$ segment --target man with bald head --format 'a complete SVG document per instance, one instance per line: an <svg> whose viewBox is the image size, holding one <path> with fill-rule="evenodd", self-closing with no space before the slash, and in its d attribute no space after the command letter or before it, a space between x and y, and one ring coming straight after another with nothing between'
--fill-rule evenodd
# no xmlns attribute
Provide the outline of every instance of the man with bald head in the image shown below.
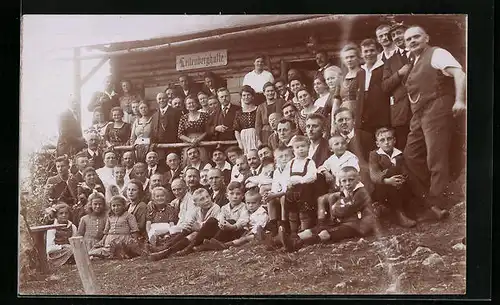
<svg viewBox="0 0 500 305"><path fill-rule="evenodd" d="M181 160L179 156L175 153L171 153L167 155L166 160L166 164L168 168L169 169L164 172L165 177L164 177L166 182L171 183L175 179L181 177L182 171Z"/></svg>
<svg viewBox="0 0 500 305"><path fill-rule="evenodd" d="M211 168L208 172L207 176L210 188L209 191L211 195L213 202L222 207L229 202L227 197L226 192L223 173L220 169L216 168Z"/></svg>
<svg viewBox="0 0 500 305"><path fill-rule="evenodd" d="M404 153L405 160L409 171L410 185L414 193L421 197L433 216L439 220L448 215L447 211L439 208L443 199L443 193L446 186L449 182L449 156L450 142L453 131L453 117L465 114L466 105L465 96L466 77L461 65L447 50L441 48L429 46L429 36L421 26L411 26L405 31L404 38L407 48L415 59L408 73L405 85L413 115L410 122L410 131Z"/></svg>
<svg viewBox="0 0 500 305"><path fill-rule="evenodd" d="M154 143L174 143L179 142L177 135L177 131L180 119L182 114L180 110L168 105L168 100L165 92L158 93L156 98L158 105L158 110L152 115L151 132L151 141ZM159 159L163 159L164 153L176 152L175 149L159 150L158 153L161 155Z"/></svg>

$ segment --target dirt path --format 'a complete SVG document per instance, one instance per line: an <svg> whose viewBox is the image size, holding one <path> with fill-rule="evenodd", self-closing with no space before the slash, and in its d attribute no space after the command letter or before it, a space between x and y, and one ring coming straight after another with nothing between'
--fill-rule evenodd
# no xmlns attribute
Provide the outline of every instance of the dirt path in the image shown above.
<svg viewBox="0 0 500 305"><path fill-rule="evenodd" d="M464 294L466 285L465 270L465 250L459 243L465 235L465 203L459 203L450 209L451 217L440 223L419 224L416 228L408 230L395 227L389 228L384 236L350 240L332 245L313 245L294 253L287 253L282 250L268 252L262 246L248 244L242 247L218 252L195 253L185 257L174 257L158 262L150 262L142 258L120 261L93 261L93 267L103 294L162 295L184 295L188 294L215 295L296 294L377 294L393 293L414 294ZM57 274L51 278L28 282L20 286L20 294L84 294L75 265L62 267Z"/></svg>

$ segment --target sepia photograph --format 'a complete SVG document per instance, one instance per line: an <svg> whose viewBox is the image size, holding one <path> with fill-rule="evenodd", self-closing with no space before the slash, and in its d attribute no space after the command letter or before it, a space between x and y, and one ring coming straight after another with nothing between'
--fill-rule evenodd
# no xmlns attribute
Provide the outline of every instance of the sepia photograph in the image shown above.
<svg viewBox="0 0 500 305"><path fill-rule="evenodd" d="M156 15L25 15L21 18L21 54L19 150L18 296L63 296L80 295L133 296L410 295L465 295L467 284L466 195L468 14Z"/></svg>

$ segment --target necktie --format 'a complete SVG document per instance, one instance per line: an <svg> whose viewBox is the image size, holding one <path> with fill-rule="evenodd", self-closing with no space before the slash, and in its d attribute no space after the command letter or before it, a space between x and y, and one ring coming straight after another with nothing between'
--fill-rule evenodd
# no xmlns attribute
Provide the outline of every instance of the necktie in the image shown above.
<svg viewBox="0 0 500 305"><path fill-rule="evenodd" d="M223 108L223 116L225 117L227 113L228 108L229 107L225 106Z"/></svg>
<svg viewBox="0 0 500 305"><path fill-rule="evenodd" d="M148 177L151 177L152 173L153 170L151 169L149 169L149 172Z"/></svg>

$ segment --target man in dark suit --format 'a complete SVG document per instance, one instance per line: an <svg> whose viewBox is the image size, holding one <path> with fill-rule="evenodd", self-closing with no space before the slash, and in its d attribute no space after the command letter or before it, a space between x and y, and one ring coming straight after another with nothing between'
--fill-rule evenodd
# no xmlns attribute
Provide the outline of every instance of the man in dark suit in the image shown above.
<svg viewBox="0 0 500 305"><path fill-rule="evenodd" d="M209 71L205 72L203 77L204 79L204 83L202 87L201 86L201 91L205 93L209 96L213 96L211 95L217 96L217 89L221 87L226 86L225 81L219 79L213 72Z"/></svg>
<svg viewBox="0 0 500 305"><path fill-rule="evenodd" d="M165 92L158 93L156 98L159 106L157 111L152 115L151 132L151 141L154 143L174 143L178 142L177 131L179 124L180 118L182 114L180 110L172 107L168 105L168 100ZM176 152L176 149L168 149L164 151L162 150L157 151L159 154L159 159L163 159L164 153L167 154L171 152Z"/></svg>
<svg viewBox="0 0 500 305"><path fill-rule="evenodd" d="M369 153L376 148L375 141L375 132L378 128L390 126L390 106L389 97L382 89L382 84L384 65L383 61L377 58L378 51L376 41L372 39L365 39L361 44L361 50L362 56L365 62L361 67L361 73L358 73L358 81L360 92L358 102L358 109L356 112L355 125L360 141L363 156L364 160L368 160Z"/></svg>
<svg viewBox="0 0 500 305"><path fill-rule="evenodd" d="M100 92L96 92L94 93L88 106L88 111L93 112L96 108L100 106L103 112L105 121L111 121L110 112L113 107L121 106L119 104L118 95L115 91L112 76L106 77L104 87L105 87L104 91Z"/></svg>
<svg viewBox="0 0 500 305"><path fill-rule="evenodd" d="M56 165L57 175L48 178L45 187L45 207L49 207L53 204L57 203L58 201L62 201L66 203L71 206L75 204L77 200L76 193L73 193L68 184L69 178L69 160L65 156L61 156L56 158L55 163Z"/></svg>
<svg viewBox="0 0 500 305"><path fill-rule="evenodd" d="M163 174L165 171L164 167L160 166L158 157L158 153L152 151L147 153L146 157L147 169L147 176L149 179L152 175L157 174Z"/></svg>
<svg viewBox="0 0 500 305"><path fill-rule="evenodd" d="M85 152L89 161L89 166L93 167L94 169L98 169L104 166L104 163L102 153L99 148L100 138L99 134L95 133L96 132L91 132L86 135L87 145L87 149L83 151Z"/></svg>
<svg viewBox="0 0 500 305"><path fill-rule="evenodd" d="M217 168L213 168L208 171L207 175L210 188L209 191L211 195L213 202L222 207L224 205L228 203L229 201L226 195L226 190L225 186L223 172Z"/></svg>
<svg viewBox="0 0 500 305"><path fill-rule="evenodd" d="M68 182L69 187L72 194L77 194L78 188L78 184L84 182L83 171L83 170L89 166L89 162L88 155L86 152L81 152L77 154L76 154L74 158L74 162L76 166L76 171L74 174L70 175ZM103 184L101 180L100 180L98 176L96 176L96 180L97 178L96 184L104 185Z"/></svg>
<svg viewBox="0 0 500 305"><path fill-rule="evenodd" d="M196 96L199 91L197 87L193 82L190 76L185 74L184 74L180 76L179 77L179 85L177 88L177 95L183 99L189 95L192 95Z"/></svg>
<svg viewBox="0 0 500 305"><path fill-rule="evenodd" d="M236 140L233 125L237 111L241 110L241 107L231 104L230 99L230 94L228 88L219 88L217 92L218 99L220 103L220 107L217 109L212 117L212 120L210 124L211 131L214 136L216 140L223 141L232 140Z"/></svg>
<svg viewBox="0 0 500 305"><path fill-rule="evenodd" d="M373 184L370 177L368 159L364 158L362 150L360 138L356 131L354 127L355 125L354 115L350 109L343 107L336 109L334 116L334 122L336 126L336 130L345 138L348 144L347 149L358 157L360 169L360 173L361 181L365 186L366 189L371 193L373 190Z"/></svg>
<svg viewBox="0 0 500 305"><path fill-rule="evenodd" d="M328 140L323 137L323 135L325 128L325 117L320 114L312 114L307 117L306 123L306 135L309 139L311 143L309 149L309 156L315 163L317 167L321 166L332 154L328 144Z"/></svg>
<svg viewBox="0 0 500 305"><path fill-rule="evenodd" d="M407 27L400 22L391 27L390 34L396 46L396 50L393 55L384 64L382 88L386 94L390 96L391 124L395 131L396 141L395 147L404 151L409 131L409 124L412 115L406 89L404 83L411 66L409 59L409 53L405 50L404 33Z"/></svg>
<svg viewBox="0 0 500 305"><path fill-rule="evenodd" d="M60 117L59 128L59 136L57 144L57 148L56 152L57 156L67 155L70 157L82 150L86 146L85 141L82 135L82 130L79 122L78 115L78 109L79 105L75 97L71 97L70 102L69 109L63 112Z"/></svg>
<svg viewBox="0 0 500 305"><path fill-rule="evenodd" d="M166 165L168 166L168 170L165 171L164 176L165 182L168 182L170 185L174 179L179 178L181 177L182 173L181 159L178 155L174 153L171 153L166 156Z"/></svg>

